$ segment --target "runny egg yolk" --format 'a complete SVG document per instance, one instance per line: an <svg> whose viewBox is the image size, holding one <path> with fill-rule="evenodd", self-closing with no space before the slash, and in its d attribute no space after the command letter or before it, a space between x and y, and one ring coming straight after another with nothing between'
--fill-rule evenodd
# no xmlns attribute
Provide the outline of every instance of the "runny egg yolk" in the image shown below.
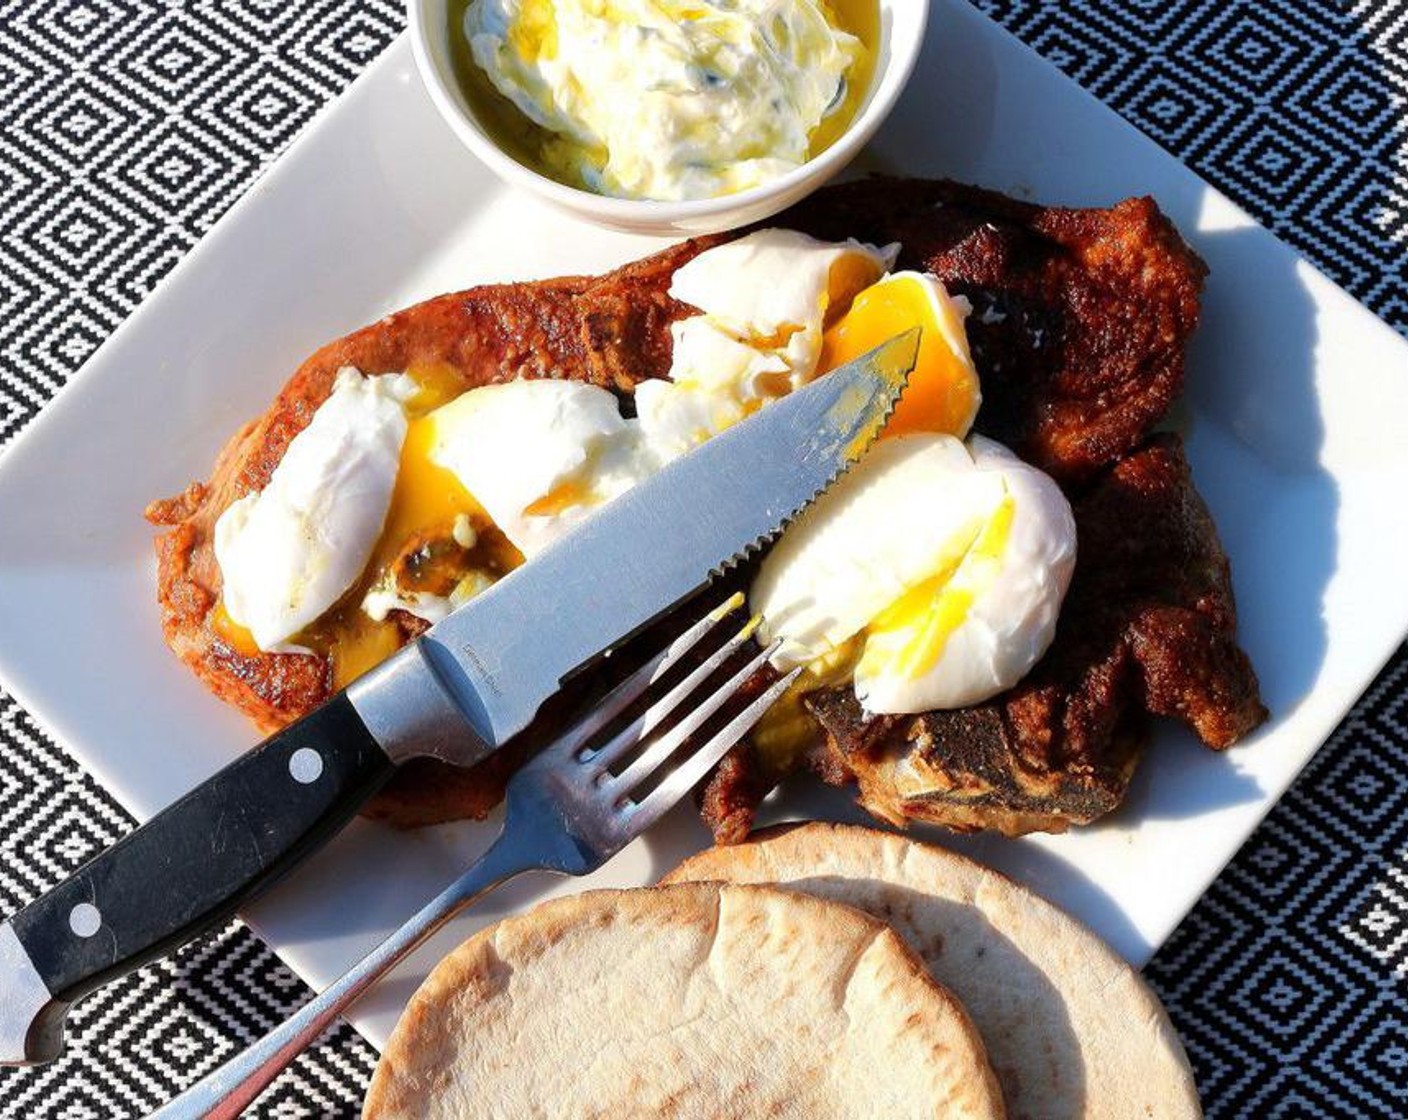
<svg viewBox="0 0 1408 1120"><path fill-rule="evenodd" d="M250 630L234 621L222 600L215 607L212 613L211 626L217 636L235 653L244 657L256 657L261 655L261 651Z"/></svg>
<svg viewBox="0 0 1408 1120"><path fill-rule="evenodd" d="M851 680L863 646L859 635L846 641L806 665L794 682L763 715L750 736L767 772L782 775L794 769L800 752L812 741L818 730L817 723L805 706L805 697L816 690L848 684Z"/></svg>
<svg viewBox="0 0 1408 1120"><path fill-rule="evenodd" d="M522 563L522 555L497 531L488 515L452 472L432 461L431 454L436 442L436 426L431 412L463 393L465 385L453 366L427 363L413 366L406 371L419 388L406 404L411 419L403 446L396 482L387 516L363 578L334 610L300 636L300 643L331 657L334 687L341 687L389 656L402 644L399 629L393 620L374 621L360 607L366 593L406 553L409 542L451 539L457 517L467 515L479 538L464 563L499 577Z"/></svg>
<svg viewBox="0 0 1408 1120"><path fill-rule="evenodd" d="M554 516L573 506L591 504L593 496L588 488L577 480L569 480L556 487L524 508L523 513L528 516Z"/></svg>
<svg viewBox="0 0 1408 1120"><path fill-rule="evenodd" d="M872 621L866 629L865 648L856 668L863 675L886 669L914 680L931 671L943 654L950 637L966 619L976 599L994 579L1003 559L1016 505L1009 495L998 505L986 522L974 527L975 531L951 542L954 551L932 576L910 590Z"/></svg>
<svg viewBox="0 0 1408 1120"><path fill-rule="evenodd" d="M459 514L467 515L477 530L490 522L482 508L465 489L453 473L433 462L430 456L436 440L436 428L433 418L423 414L411 420L403 446L396 484L387 517L369 566L371 570L380 571L393 562L408 541L425 532L443 529L448 532ZM424 406L426 413L443 402L447 397L422 406L414 398L410 407L418 413Z"/></svg>
<svg viewBox="0 0 1408 1120"><path fill-rule="evenodd" d="M974 421L981 399L978 377L967 347L961 310L936 279L914 272L902 272L886 277L857 294L848 310L825 331L818 372L825 373L871 350L914 325L923 328L919 352L909 383L882 435L890 437L924 431L964 437Z"/></svg>

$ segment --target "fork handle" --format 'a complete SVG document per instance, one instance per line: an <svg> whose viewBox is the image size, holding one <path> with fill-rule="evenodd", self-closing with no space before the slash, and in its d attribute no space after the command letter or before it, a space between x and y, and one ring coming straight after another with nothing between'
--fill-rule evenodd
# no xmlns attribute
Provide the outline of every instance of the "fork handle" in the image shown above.
<svg viewBox="0 0 1408 1120"><path fill-rule="evenodd" d="M151 1116L148 1120L235 1120L297 1055L306 1049L339 1014L453 916L491 889L537 864L518 855L501 837L457 880L336 981L268 1035L223 1066L209 1074Z"/></svg>

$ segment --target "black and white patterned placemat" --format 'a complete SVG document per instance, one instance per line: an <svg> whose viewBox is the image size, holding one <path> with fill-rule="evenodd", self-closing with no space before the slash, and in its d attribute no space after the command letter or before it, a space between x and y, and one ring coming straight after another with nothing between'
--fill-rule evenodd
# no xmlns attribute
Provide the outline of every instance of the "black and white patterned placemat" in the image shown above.
<svg viewBox="0 0 1408 1120"><path fill-rule="evenodd" d="M14 435L312 116L390 42L403 22L399 0L203 0L10 0L0 3L0 444ZM1408 651L1404 649L1148 969L1189 1046L1210 1117L1408 1116ZM1223 189L1401 331L1408 333L1408 0L980 0L981 7ZM306 998L306 990L251 933L237 925L84 1001L73 1013L66 1056L44 1069L0 1072L0 1118L94 1120L142 1115L275 1024ZM18 908L132 827L127 815L0 693L0 915ZM370 1046L343 1026L297 1063L257 1105L259 1117L354 1116L375 1058Z"/></svg>

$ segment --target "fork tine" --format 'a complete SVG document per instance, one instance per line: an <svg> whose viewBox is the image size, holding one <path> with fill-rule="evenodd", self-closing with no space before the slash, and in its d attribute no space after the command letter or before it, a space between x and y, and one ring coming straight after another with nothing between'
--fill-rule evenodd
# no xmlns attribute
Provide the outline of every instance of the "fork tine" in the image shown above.
<svg viewBox="0 0 1408 1120"><path fill-rule="evenodd" d="M565 755L575 756L580 749L646 691L651 684L667 671L715 627L743 604L742 595L735 594L712 609L617 685L598 705L576 724L569 728L543 753L559 758ZM595 762L598 755L593 755L590 761Z"/></svg>
<svg viewBox="0 0 1408 1120"><path fill-rule="evenodd" d="M588 761L596 775L602 773L632 747L637 745L685 700L690 697L702 682L722 665L751 637L759 621L754 617L723 645L617 735L599 748Z"/></svg>
<svg viewBox="0 0 1408 1120"><path fill-rule="evenodd" d="M636 787L645 777L659 768L687 738L732 697L739 687L757 671L777 650L780 640L757 655L724 685L694 708L676 725L654 742L623 772L610 779L609 784L613 791L625 793Z"/></svg>
<svg viewBox="0 0 1408 1120"><path fill-rule="evenodd" d="M627 809L630 831L637 834L650 826L662 815L684 797L762 717L783 694L802 671L802 667L797 667L778 680L737 715L704 745L681 764L645 798Z"/></svg>

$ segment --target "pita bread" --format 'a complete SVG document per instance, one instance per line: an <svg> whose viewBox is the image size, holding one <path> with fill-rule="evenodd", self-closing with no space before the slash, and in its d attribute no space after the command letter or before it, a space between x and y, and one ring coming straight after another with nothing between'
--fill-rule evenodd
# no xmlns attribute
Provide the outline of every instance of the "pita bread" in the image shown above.
<svg viewBox="0 0 1408 1120"><path fill-rule="evenodd" d="M480 932L445 959L416 993L387 1046L369 1089L364 1118L434 1117L777 1116L1002 1117L1002 1101L976 1032L962 1009L888 927L850 908L775 889L689 883L671 888L596 892L555 900Z"/></svg>
<svg viewBox="0 0 1408 1120"><path fill-rule="evenodd" d="M980 1030L1013 1118L1177 1118L1202 1116L1196 1088L1183 1048L1160 1002L1135 971L1086 928L1049 903L985 867L936 847L863 827L811 824L761 834L748 843L708 850L684 862L664 881L715 880L742 883L774 883L818 897L855 906L889 923L927 963L935 978L959 997Z"/></svg>

